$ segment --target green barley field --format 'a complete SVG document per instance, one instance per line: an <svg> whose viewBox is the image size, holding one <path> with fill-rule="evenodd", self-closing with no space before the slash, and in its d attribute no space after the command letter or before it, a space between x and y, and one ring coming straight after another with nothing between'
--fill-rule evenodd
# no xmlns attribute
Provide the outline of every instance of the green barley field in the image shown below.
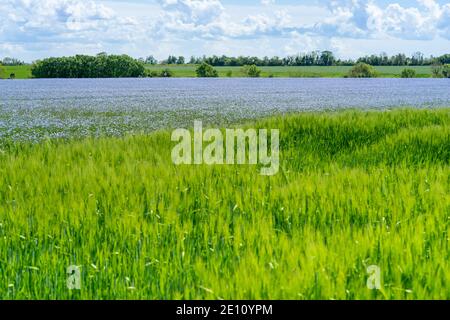
<svg viewBox="0 0 450 320"><path fill-rule="evenodd" d="M279 174L271 177L260 176L256 166L176 166L171 163L170 131L121 137L88 138L65 140L49 140L38 143L0 141L0 299L438 299L450 299L450 108L432 110L358 111L299 113L259 120L247 126L280 129L281 169ZM81 268L81 290L69 290L66 285L66 268L72 264ZM366 285L369 265L380 266L382 286L381 290L369 290Z"/></svg>

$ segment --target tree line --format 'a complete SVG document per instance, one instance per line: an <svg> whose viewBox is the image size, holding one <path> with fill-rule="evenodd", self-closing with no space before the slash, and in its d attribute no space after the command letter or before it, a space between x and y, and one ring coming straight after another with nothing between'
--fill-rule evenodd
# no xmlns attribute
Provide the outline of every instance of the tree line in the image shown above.
<svg viewBox="0 0 450 320"><path fill-rule="evenodd" d="M337 59L332 51L312 51L312 52L293 55L282 58L277 56L271 57L242 56L236 57L232 57L224 55L220 56L215 55L211 56L196 57L192 56L189 60L182 56L175 56L171 55L166 59L159 61L152 55L145 58L140 58L136 60L140 63L154 65L160 64L165 65L176 65L190 64L201 65L203 62L213 66L244 66L248 65L265 66L352 66L358 63L365 63L374 66L414 66L439 65L450 64L450 53L435 57L434 56L426 57L420 52L416 52L409 56L402 54L398 54L389 56L385 53L369 55L355 59ZM18 59L6 57L0 63L5 66L14 66L27 64ZM96 57L119 57L121 56L108 55L105 53L101 53ZM77 55L82 59L89 56Z"/></svg>
<svg viewBox="0 0 450 320"><path fill-rule="evenodd" d="M0 60L0 64L4 66L16 66L25 65L25 62L15 58L5 57L4 59Z"/></svg>
<svg viewBox="0 0 450 320"><path fill-rule="evenodd" d="M450 77L450 53L437 57L426 58L422 53L416 53L409 57L403 54L388 57L386 54L366 56L355 60L337 60L331 51L315 52L282 58L274 57L270 58L246 57L239 57L215 56L198 58L192 57L188 63L199 66L196 71L198 77L218 77L218 72L213 67L228 66L240 66L243 74L250 77L259 77L262 71L257 67L268 66L354 66L353 73L349 73L348 77L369 77L376 76L376 72L367 66L418 66L427 65L432 66L433 77ZM158 62L152 55L147 58L135 59L127 55L109 55L105 53L101 53L95 56L79 55L70 57L48 58L34 62L31 67L32 76L36 78L107 78L130 77L173 77L173 72L168 68L158 71L146 69L146 64L170 64L186 64L186 58L171 56L166 60ZM4 70L1 65L23 65L19 59L7 58L0 62L0 78L5 78ZM415 71L411 69L404 69L401 77L415 77ZM227 76L232 76L231 71L228 72ZM13 79L13 74L9 77Z"/></svg>
<svg viewBox="0 0 450 320"><path fill-rule="evenodd" d="M375 67L363 62L358 62L343 76L346 78L374 78L379 76L379 74ZM204 62L196 68L197 77L218 77L219 75L217 70L213 66ZM445 64L443 65L434 65L432 68L432 76L435 78L450 78L450 64ZM246 65L240 70L246 77L260 77L262 70L255 65ZM402 71L400 75L401 78L416 78L416 70L406 67ZM231 76L231 70L229 70L227 77Z"/></svg>
<svg viewBox="0 0 450 320"><path fill-rule="evenodd" d="M384 53L377 55L372 55L361 57L355 60L349 59L345 60L336 58L333 52L329 51L314 51L312 52L289 56L282 58L276 56L263 58L247 56L231 57L223 55L219 56L214 55L209 57L205 56L201 57L191 57L188 62L183 56L176 57L171 55L167 59L158 62L152 55L145 59L141 59L144 63L151 64L185 64L186 62L190 64L201 65L203 62L216 67L225 66L243 66L247 65L266 66L352 66L362 62L374 66L422 66L438 64L446 64L450 63L450 54L446 54L438 57L425 57L423 53L417 52L409 56L402 54L390 56Z"/></svg>

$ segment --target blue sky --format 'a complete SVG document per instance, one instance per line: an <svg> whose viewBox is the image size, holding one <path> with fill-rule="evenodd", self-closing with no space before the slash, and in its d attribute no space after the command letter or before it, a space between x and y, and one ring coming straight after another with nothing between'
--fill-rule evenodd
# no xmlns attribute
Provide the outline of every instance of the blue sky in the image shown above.
<svg viewBox="0 0 450 320"><path fill-rule="evenodd" d="M400 52L408 54L419 51L429 55L438 55L450 52L450 0L336 0L332 1L280 0L0 0L0 57L13 56L29 61L49 56L71 55L76 53L93 54L104 51L111 53L125 53L137 57L152 55L161 60L171 54L189 56L220 54L234 55L283 56L314 50L332 50L341 58L352 58L367 54L386 52L391 55Z"/></svg>

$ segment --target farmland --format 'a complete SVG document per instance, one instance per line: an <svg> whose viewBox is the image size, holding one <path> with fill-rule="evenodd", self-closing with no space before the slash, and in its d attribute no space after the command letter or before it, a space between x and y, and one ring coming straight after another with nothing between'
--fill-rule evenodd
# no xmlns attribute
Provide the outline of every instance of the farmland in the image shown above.
<svg viewBox="0 0 450 320"><path fill-rule="evenodd" d="M304 77L328 77L335 78L344 77L352 67L349 66L297 66L293 67L261 67L262 72L260 77L283 77L287 78ZM431 70L431 66L414 66L410 67L400 66L378 66L374 68L379 72L379 77L390 78L396 78L400 77L401 71L406 68L416 70L416 77L423 78L427 78L432 76ZM168 69L172 71L174 77L196 77L196 65L146 65L147 70L159 73L164 69ZM12 73L16 73L16 78L21 79L31 78L31 66L28 65L13 67L3 67L5 70L3 77L8 77ZM246 77L242 71L242 67L216 67L220 77Z"/></svg>
<svg viewBox="0 0 450 320"><path fill-rule="evenodd" d="M9 78L11 74L15 74L16 79L27 79L31 78L31 66L27 65L23 65L19 66L4 66L0 67L1 68L3 72L0 73L0 77L5 78Z"/></svg>
<svg viewBox="0 0 450 320"><path fill-rule="evenodd" d="M293 67L259 67L262 70L261 77L283 77L287 78L304 77L326 77L335 78L344 77L352 67L348 66L297 66ZM374 68L379 72L379 77L392 78L399 78L402 70L406 68L415 70L417 77L426 78L432 76L430 66L417 66L413 67L397 66L379 66ZM192 65L185 65L179 66L175 65L157 66L151 66L147 65L148 70L159 72L167 68L173 71L173 75L176 77L196 77L196 66ZM218 71L220 77L245 77L245 75L242 71L242 67L215 67Z"/></svg>
<svg viewBox="0 0 450 320"><path fill-rule="evenodd" d="M152 133L109 137L65 139L48 139L38 143L2 139L0 147L0 299L307 299L450 299L450 219L450 109L442 108L430 110L307 112L248 121L247 126L258 128L278 128L281 134L281 173L272 177L259 176L257 166L174 166L171 161L170 131L162 130ZM379 265L382 277L382 290L370 290L366 287L367 269L371 265ZM81 290L67 290L66 269L70 264L81 268Z"/></svg>

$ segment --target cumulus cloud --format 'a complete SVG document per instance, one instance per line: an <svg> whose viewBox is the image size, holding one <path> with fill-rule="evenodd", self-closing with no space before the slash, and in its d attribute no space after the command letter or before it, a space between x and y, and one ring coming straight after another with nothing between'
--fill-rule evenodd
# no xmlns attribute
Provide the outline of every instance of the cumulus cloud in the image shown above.
<svg viewBox="0 0 450 320"><path fill-rule="evenodd" d="M162 7L166 12L170 16L177 19L182 23L198 25L207 25L214 22L222 16L224 9L220 1L218 0L160 0Z"/></svg>
<svg viewBox="0 0 450 320"><path fill-rule="evenodd" d="M327 5L331 13L331 17L326 19L322 22L318 23L311 31L316 31L325 35L338 35L352 37L359 37L367 35L368 27L367 25L369 17L369 13L367 11L367 5L366 1L352 0L346 1L332 1Z"/></svg>
<svg viewBox="0 0 450 320"><path fill-rule="evenodd" d="M417 6L406 7L402 6L397 3L392 3L383 7L370 0L347 0L343 1L333 1L329 4L329 8L332 14L332 18L327 19L311 28L311 32L316 32L325 35L359 38L368 38L395 37L401 39L417 39L428 40L436 38L438 36L449 37L449 18L448 13L450 9L450 3L442 6L433 0L417 0Z"/></svg>
<svg viewBox="0 0 450 320"><path fill-rule="evenodd" d="M442 7L442 8L437 15L436 25L442 37L444 37L449 40L450 40L450 3Z"/></svg>
<svg viewBox="0 0 450 320"><path fill-rule="evenodd" d="M248 37L253 38L261 36L285 36L293 30L289 25L291 18L289 14L286 11L280 10L271 15L264 14L250 15L238 23L230 24L228 27L229 35L236 37Z"/></svg>
<svg viewBox="0 0 450 320"><path fill-rule="evenodd" d="M320 48L323 49L327 48L328 44L328 39L322 37L314 36L310 36L293 31L291 38L289 42L285 45L284 50L288 55L294 55L299 53L303 53L310 52L316 50Z"/></svg>
<svg viewBox="0 0 450 320"><path fill-rule="evenodd" d="M371 39L386 37L404 39L414 39L429 40L438 37L450 38L450 3L442 6L433 0L418 0L415 6L405 7L395 3L382 6L371 0L347 0L323 1L323 5L327 7L330 14L321 21L312 26L304 24L290 15L287 10L275 10L271 13L254 13L238 21L227 15L226 11L219 0L159 0L164 11L161 19L158 23L158 35L167 35L180 34L197 38L255 38L267 36L282 36L289 37L298 33L311 36L337 37ZM262 4L273 4L272 0L261 0Z"/></svg>
<svg viewBox="0 0 450 320"><path fill-rule="evenodd" d="M349 50L340 39L377 40L414 40L426 41L440 39L450 39L450 3L441 4L434 0L416 0L408 5L393 3L381 3L377 0L318 0L314 6L303 6L307 12L316 12L317 18L312 25L305 23L305 15L296 15L291 8L298 7L285 5L273 0L260 0L259 5L251 6L234 5L235 15L222 0L159 0L151 6L152 19L142 12L145 5L140 4L139 14L132 15L133 10L127 10L127 16L120 10L111 9L119 2L92 0L0 0L0 55L15 49L25 51L48 50L47 55L57 51L84 52L88 50L119 51L131 53L144 52L150 47L155 48L152 52L181 50L190 44L198 46L202 42L202 48L219 48L221 42L236 47L257 43L276 43L276 48L286 53L316 49L335 49L342 52ZM121 6L133 6L124 2Z"/></svg>
<svg viewBox="0 0 450 320"><path fill-rule="evenodd" d="M252 14L239 21L234 21L227 13L219 0L161 0L159 1L164 11L159 20L154 24L156 33L161 37L177 35L185 37L212 39L222 40L226 38L252 38L269 35L279 35L285 33L290 17L284 10L278 10L271 15L263 14Z"/></svg>
<svg viewBox="0 0 450 320"><path fill-rule="evenodd" d="M422 14L418 8L404 8L398 4L391 4L383 10L373 5L369 6L368 10L371 14L370 25L372 30L379 33L401 38L419 39L431 39L435 37L435 28L429 22L430 17Z"/></svg>
<svg viewBox="0 0 450 320"><path fill-rule="evenodd" d="M162 36L166 36L177 35L210 38L222 35L225 23L224 18L224 8L219 0L158 0L163 10L160 19L154 25L153 33Z"/></svg>
<svg viewBox="0 0 450 320"><path fill-rule="evenodd" d="M45 44L45 43L73 41L82 42L113 42L128 38L127 28L138 23L132 19L118 16L113 10L106 6L90 0L6 0L0 10L0 15L2 22L2 31L0 39L5 42L20 42L31 45L38 43Z"/></svg>

